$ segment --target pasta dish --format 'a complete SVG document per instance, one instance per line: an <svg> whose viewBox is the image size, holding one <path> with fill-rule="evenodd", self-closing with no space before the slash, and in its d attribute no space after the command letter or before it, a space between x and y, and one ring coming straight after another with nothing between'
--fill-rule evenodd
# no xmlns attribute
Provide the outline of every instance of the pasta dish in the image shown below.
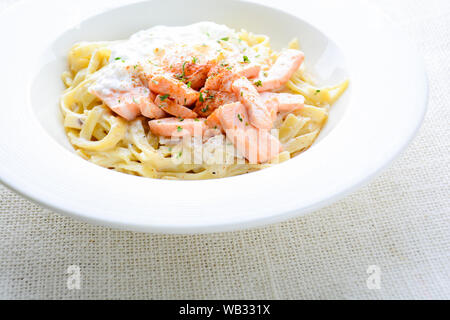
<svg viewBox="0 0 450 320"><path fill-rule="evenodd" d="M271 49L269 38L242 30L238 32L228 27L210 22L203 22L181 27L157 26L134 34L128 40L105 42L82 42L74 45L68 54L69 70L62 75L66 87L60 103L67 135L77 154L87 160L106 168L143 177L186 180L220 178L238 175L262 169L287 160L308 149L314 142L327 120L330 108L348 87L348 80L335 86L319 87L306 71L304 55L296 39L292 40L286 49L276 52Z"/></svg>

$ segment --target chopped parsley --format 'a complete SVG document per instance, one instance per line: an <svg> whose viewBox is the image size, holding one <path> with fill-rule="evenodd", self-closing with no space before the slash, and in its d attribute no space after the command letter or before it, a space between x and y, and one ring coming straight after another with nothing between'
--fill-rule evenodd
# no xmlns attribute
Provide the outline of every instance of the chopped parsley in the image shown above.
<svg viewBox="0 0 450 320"><path fill-rule="evenodd" d="M268 77L268 73L267 72L263 72L264 77Z"/></svg>
<svg viewBox="0 0 450 320"><path fill-rule="evenodd" d="M179 158L182 156L182 152L180 151L178 155L178 159Z"/></svg>
<svg viewBox="0 0 450 320"><path fill-rule="evenodd" d="M199 99L200 102L204 102L204 98L203 97L202 92L200 92Z"/></svg>
<svg viewBox="0 0 450 320"><path fill-rule="evenodd" d="M184 129L180 126L177 126L177 131L180 132Z"/></svg>
<svg viewBox="0 0 450 320"><path fill-rule="evenodd" d="M181 81L182 81L186 80L185 75L185 66L187 62L188 61L185 61L182 66L182 74L178 74L176 77Z"/></svg>
<svg viewBox="0 0 450 320"><path fill-rule="evenodd" d="M220 40L224 41L228 41L229 39L229 37L225 37L220 39Z"/></svg>
<svg viewBox="0 0 450 320"><path fill-rule="evenodd" d="M165 94L165 95L160 96L160 100L163 101L169 97L169 94Z"/></svg>
<svg viewBox="0 0 450 320"><path fill-rule="evenodd" d="M243 91L242 92L241 90L240 95L243 96Z"/></svg>
<svg viewBox="0 0 450 320"><path fill-rule="evenodd" d="M208 111L209 107L208 105L202 109L201 108L201 112L203 112L204 113Z"/></svg>
<svg viewBox="0 0 450 320"><path fill-rule="evenodd" d="M195 122L201 121L197 118L195 118L194 121L197 121Z"/></svg>
<svg viewBox="0 0 450 320"><path fill-rule="evenodd" d="M321 92L321 90L316 90L315 94L316 96L316 94Z"/></svg>
<svg viewBox="0 0 450 320"><path fill-rule="evenodd" d="M247 56L243 56L243 62L245 63L249 63L250 61L248 57Z"/></svg>
<svg viewBox="0 0 450 320"><path fill-rule="evenodd" d="M198 62L198 61L197 57L193 56L195 57L192 57L192 63L195 64Z"/></svg>
<svg viewBox="0 0 450 320"><path fill-rule="evenodd" d="M254 82L254 85L258 87L261 87L262 85L262 84L261 80L257 80L259 81Z"/></svg>
<svg viewBox="0 0 450 320"><path fill-rule="evenodd" d="M177 118L181 121L179 122L183 122L184 120L184 118L180 117Z"/></svg>
<svg viewBox="0 0 450 320"><path fill-rule="evenodd" d="M191 82L190 80L187 84L187 87L190 88L191 88Z"/></svg>
<svg viewBox="0 0 450 320"><path fill-rule="evenodd" d="M237 115L237 116L239 120L239 121L243 122L243 120L240 114Z"/></svg>

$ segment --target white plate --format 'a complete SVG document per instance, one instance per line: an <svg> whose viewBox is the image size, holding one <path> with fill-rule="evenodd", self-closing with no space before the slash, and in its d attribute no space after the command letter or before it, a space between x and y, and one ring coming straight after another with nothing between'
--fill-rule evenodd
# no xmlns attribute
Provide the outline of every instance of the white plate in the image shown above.
<svg viewBox="0 0 450 320"><path fill-rule="evenodd" d="M378 11L361 1L276 1L277 10L270 7L275 1L268 1L268 6L242 1L174 0L152 1L132 4L128 1L97 0L59 1L40 0L22 2L6 11L0 19L1 60L2 64L0 118L0 178L3 183L26 197L54 210L89 222L129 230L166 233L198 233L241 229L280 221L312 211L332 202L371 179L403 150L419 128L426 110L427 96L427 83L423 65L413 45ZM66 67L66 55L72 43L83 40L112 40L124 38L137 31L157 24L183 25L203 20L208 20L269 35L275 48L286 46L291 37L298 37L306 54L308 66L320 78L335 82L349 76L351 81L350 88L331 112L329 122L318 140L310 150L287 162L252 174L210 181L170 181L141 178L110 171L85 161L74 153L64 133L58 105L59 96L63 88L59 75Z"/></svg>

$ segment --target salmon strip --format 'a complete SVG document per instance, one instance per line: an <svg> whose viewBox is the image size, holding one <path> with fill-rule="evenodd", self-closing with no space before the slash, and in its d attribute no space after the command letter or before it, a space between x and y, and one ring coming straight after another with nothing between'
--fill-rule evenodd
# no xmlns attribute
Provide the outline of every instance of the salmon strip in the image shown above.
<svg viewBox="0 0 450 320"><path fill-rule="evenodd" d="M285 85L296 71L299 69L304 60L304 55L301 51L293 49L289 49L282 51L280 55L274 64L271 68L267 73L267 77L259 79L257 89L260 92L271 90L278 89Z"/></svg>
<svg viewBox="0 0 450 320"><path fill-rule="evenodd" d="M234 75L232 71L229 69L222 67L216 66L211 69L206 80L204 87L204 89L209 90L214 90L216 91L221 90L222 84L223 83L227 82L233 79Z"/></svg>
<svg viewBox="0 0 450 320"><path fill-rule="evenodd" d="M206 121L206 125L210 128L214 129L218 129L222 130L221 121L220 123L219 114L219 109L217 109L207 117Z"/></svg>
<svg viewBox="0 0 450 320"><path fill-rule="evenodd" d="M206 117L213 113L217 108L225 104L226 104L238 101L234 93L230 92L203 89L200 91L201 95L195 106L194 111L201 116Z"/></svg>
<svg viewBox="0 0 450 320"><path fill-rule="evenodd" d="M191 88L198 90L203 87L208 76L209 72L214 63L200 63L191 59L185 61L172 64L166 70L171 73L175 78L180 80L187 84L189 83Z"/></svg>
<svg viewBox="0 0 450 320"><path fill-rule="evenodd" d="M177 117L184 118L197 118L197 113L186 107L178 104L173 100L168 98L167 97L163 98L165 96L158 95L155 100L156 105L169 114Z"/></svg>
<svg viewBox="0 0 450 320"><path fill-rule="evenodd" d="M250 123L257 128L264 129L271 129L273 124L271 113L268 110L260 96L258 92L250 81L247 78L243 77L235 81L234 80L232 87L234 92L241 102L246 107L248 114Z"/></svg>
<svg viewBox="0 0 450 320"><path fill-rule="evenodd" d="M130 88L130 91L123 91L111 90L107 93L101 91L91 90L90 92L100 99L105 104L113 111L119 115L127 120L132 120L136 118L141 112L141 108L146 109L151 103L148 89L141 87Z"/></svg>
<svg viewBox="0 0 450 320"><path fill-rule="evenodd" d="M169 76L158 74L160 75L149 76L148 83L149 89L152 91L162 95L166 95L167 94L179 104L182 105L191 105L197 101L200 93L190 88L184 83L180 81Z"/></svg>
<svg viewBox="0 0 450 320"><path fill-rule="evenodd" d="M217 66L211 69L207 79L205 83L205 89L210 90L219 90L223 91L232 92L232 83L236 80L242 77L251 78L257 77L261 69L261 65L251 64L243 64L242 66L236 67L221 67Z"/></svg>
<svg viewBox="0 0 450 320"><path fill-rule="evenodd" d="M158 136L173 137L181 137L186 135L193 136L202 136L205 130L206 130L205 119L187 119L181 120L177 118L163 118L149 121L149 125L150 131L154 134Z"/></svg>
<svg viewBox="0 0 450 320"><path fill-rule="evenodd" d="M292 112L296 110L302 109L304 106L305 99L302 95L296 94L282 93L262 92L260 95L267 108L271 109L275 109L279 112Z"/></svg>
<svg viewBox="0 0 450 320"><path fill-rule="evenodd" d="M240 103L234 103L225 105L216 110L221 124L225 131L227 138L246 159L251 163L264 163L269 161L281 152L283 149L279 140L272 136L268 130L258 129L248 124L248 117L246 108Z"/></svg>
<svg viewBox="0 0 450 320"><path fill-rule="evenodd" d="M247 111L244 105L239 102L227 104L216 110L216 116L219 120L224 130L233 129L246 129L249 125Z"/></svg>
<svg viewBox="0 0 450 320"><path fill-rule="evenodd" d="M143 116L153 119L157 119L162 118L166 116L165 112L155 104L154 99L155 101L155 96L151 91L147 102L143 103L140 104L140 111Z"/></svg>
<svg viewBox="0 0 450 320"><path fill-rule="evenodd" d="M258 76L261 70L261 66L259 65L249 63L251 64L246 64L241 65L241 69L235 74L239 77L243 77L241 76L251 79L249 78L254 78Z"/></svg>

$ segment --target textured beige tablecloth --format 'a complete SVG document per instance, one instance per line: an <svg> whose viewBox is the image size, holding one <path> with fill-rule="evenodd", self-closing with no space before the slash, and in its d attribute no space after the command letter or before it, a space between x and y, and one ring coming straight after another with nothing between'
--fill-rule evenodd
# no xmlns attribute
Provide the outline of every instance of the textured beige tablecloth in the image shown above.
<svg viewBox="0 0 450 320"><path fill-rule="evenodd" d="M78 222L41 208L0 186L0 298L88 299L101 298L190 299L215 298L363 299L450 298L450 177L449 173L450 71L450 0L383 0L374 2L403 27L418 43L426 63L430 81L430 101L428 114L419 135L408 149L391 167L369 185L339 202L315 213L287 222L255 230L231 233L191 236L166 236L117 231ZM67 269L72 264L81 268L81 290L67 290ZM368 289L366 282L370 264L380 267L380 289ZM15 0L0 0L0 11Z"/></svg>

